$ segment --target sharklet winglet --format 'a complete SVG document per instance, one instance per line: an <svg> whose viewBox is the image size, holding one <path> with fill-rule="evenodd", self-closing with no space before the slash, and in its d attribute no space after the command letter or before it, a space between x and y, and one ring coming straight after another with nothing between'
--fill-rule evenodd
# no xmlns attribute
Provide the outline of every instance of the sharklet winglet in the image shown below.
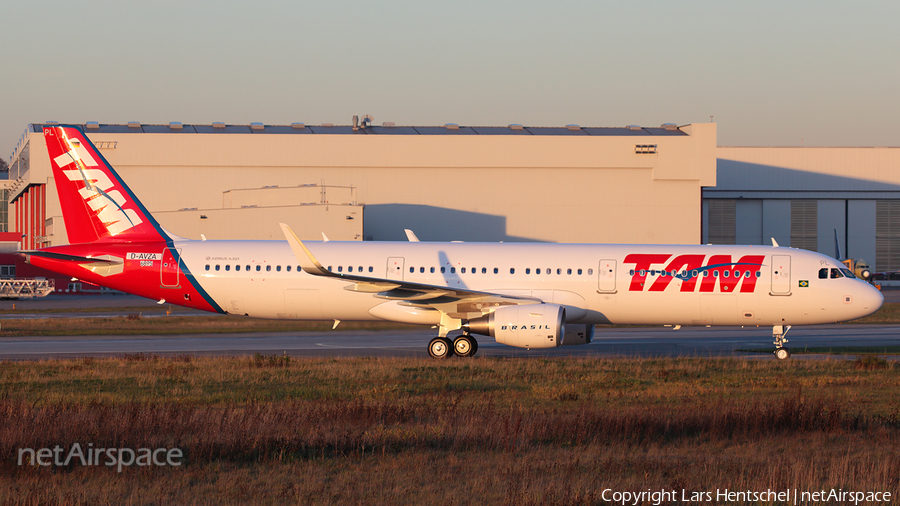
<svg viewBox="0 0 900 506"><path fill-rule="evenodd" d="M290 228L287 224L279 223L290 246L302 268L305 272L316 275L321 275L332 276L332 273L325 268L315 257L312 253Z"/></svg>

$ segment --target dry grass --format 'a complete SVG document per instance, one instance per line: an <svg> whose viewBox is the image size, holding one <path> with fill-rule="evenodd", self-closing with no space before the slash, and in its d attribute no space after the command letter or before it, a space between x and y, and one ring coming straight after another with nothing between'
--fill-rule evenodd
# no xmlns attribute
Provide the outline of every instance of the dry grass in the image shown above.
<svg viewBox="0 0 900 506"><path fill-rule="evenodd" d="M601 489L765 490L769 488L884 490L899 493L900 377L895 362L801 361L788 362L728 359L479 359L438 362L421 359L302 359L262 355L240 358L206 358L133 355L119 358L0 363L0 504L601 504ZM68 446L76 442L108 447L181 447L187 453L186 466L176 469L127 469L120 475L106 468L35 468L14 466L16 448Z"/></svg>

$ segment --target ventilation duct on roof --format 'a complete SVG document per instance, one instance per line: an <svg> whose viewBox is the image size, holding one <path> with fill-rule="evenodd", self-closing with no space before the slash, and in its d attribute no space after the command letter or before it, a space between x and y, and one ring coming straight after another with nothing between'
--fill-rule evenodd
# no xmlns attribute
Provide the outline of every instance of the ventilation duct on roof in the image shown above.
<svg viewBox="0 0 900 506"><path fill-rule="evenodd" d="M130 128L139 128L141 127L141 123L138 121L129 121L126 125Z"/></svg>
<svg viewBox="0 0 900 506"><path fill-rule="evenodd" d="M303 129L305 128L305 124L301 122L295 122L291 124L291 127L295 129Z"/></svg>
<svg viewBox="0 0 900 506"><path fill-rule="evenodd" d="M89 121L85 123L85 127L88 129L99 129L99 122L95 121Z"/></svg>
<svg viewBox="0 0 900 506"><path fill-rule="evenodd" d="M638 125L629 125L626 127L630 130L634 130L636 131L638 130L642 130L642 127Z"/></svg>
<svg viewBox="0 0 900 506"><path fill-rule="evenodd" d="M394 127L396 126L395 122L391 121L387 121L389 122L383 122L383 127Z"/></svg>
<svg viewBox="0 0 900 506"><path fill-rule="evenodd" d="M264 128L265 128L263 123L259 122L251 122L250 125L251 130L257 130L255 131L264 130Z"/></svg>
<svg viewBox="0 0 900 506"><path fill-rule="evenodd" d="M226 124L223 122L213 122L212 125L212 127L218 129L222 129L226 128Z"/></svg>
<svg viewBox="0 0 900 506"><path fill-rule="evenodd" d="M575 131L580 130L580 126L577 124L569 124L565 126L568 130L572 130Z"/></svg>
<svg viewBox="0 0 900 506"><path fill-rule="evenodd" d="M444 125L446 129L451 130L457 130L459 129L459 125L455 123L448 123Z"/></svg>
<svg viewBox="0 0 900 506"><path fill-rule="evenodd" d="M523 130L524 128L525 127L521 124L510 124L509 127L510 129L515 130Z"/></svg>
<svg viewBox="0 0 900 506"><path fill-rule="evenodd" d="M180 122L175 121L177 122L170 122L169 125L170 129L176 130L180 130L183 128L183 124Z"/></svg>
<svg viewBox="0 0 900 506"><path fill-rule="evenodd" d="M665 123L660 126L666 130L671 131L678 130L678 128L677 124L673 123Z"/></svg>

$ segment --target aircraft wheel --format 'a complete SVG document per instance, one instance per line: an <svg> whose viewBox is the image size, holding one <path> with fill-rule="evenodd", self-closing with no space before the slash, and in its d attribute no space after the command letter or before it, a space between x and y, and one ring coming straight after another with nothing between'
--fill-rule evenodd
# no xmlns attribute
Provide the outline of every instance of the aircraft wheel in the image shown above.
<svg viewBox="0 0 900 506"><path fill-rule="evenodd" d="M453 354L453 347L452 343L448 338L436 337L429 342L428 349L429 353L433 359L445 359L451 357Z"/></svg>
<svg viewBox="0 0 900 506"><path fill-rule="evenodd" d="M453 350L456 355L462 357L471 357L477 352L477 342L471 335L463 334L455 339L453 342Z"/></svg>
<svg viewBox="0 0 900 506"><path fill-rule="evenodd" d="M777 359L782 360L784 360L790 358L790 351L786 348L777 348L774 353Z"/></svg>

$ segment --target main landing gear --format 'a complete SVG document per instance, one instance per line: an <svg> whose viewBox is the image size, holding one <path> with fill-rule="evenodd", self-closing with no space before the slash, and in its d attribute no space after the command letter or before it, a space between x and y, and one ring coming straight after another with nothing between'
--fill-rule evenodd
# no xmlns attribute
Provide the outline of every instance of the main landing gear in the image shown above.
<svg viewBox="0 0 900 506"><path fill-rule="evenodd" d="M462 357L470 357L476 354L478 347L477 340L469 334L464 333L452 340L447 337L437 337L431 340L428 346L428 351L432 358L439 359L446 359L455 355Z"/></svg>
<svg viewBox="0 0 900 506"><path fill-rule="evenodd" d="M781 325L777 325L773 327L773 338L776 340L772 343L776 345L776 349L774 352L775 356L780 360L784 360L790 357L790 350L782 346L789 341L785 337L791 328L790 324L786 326Z"/></svg>

